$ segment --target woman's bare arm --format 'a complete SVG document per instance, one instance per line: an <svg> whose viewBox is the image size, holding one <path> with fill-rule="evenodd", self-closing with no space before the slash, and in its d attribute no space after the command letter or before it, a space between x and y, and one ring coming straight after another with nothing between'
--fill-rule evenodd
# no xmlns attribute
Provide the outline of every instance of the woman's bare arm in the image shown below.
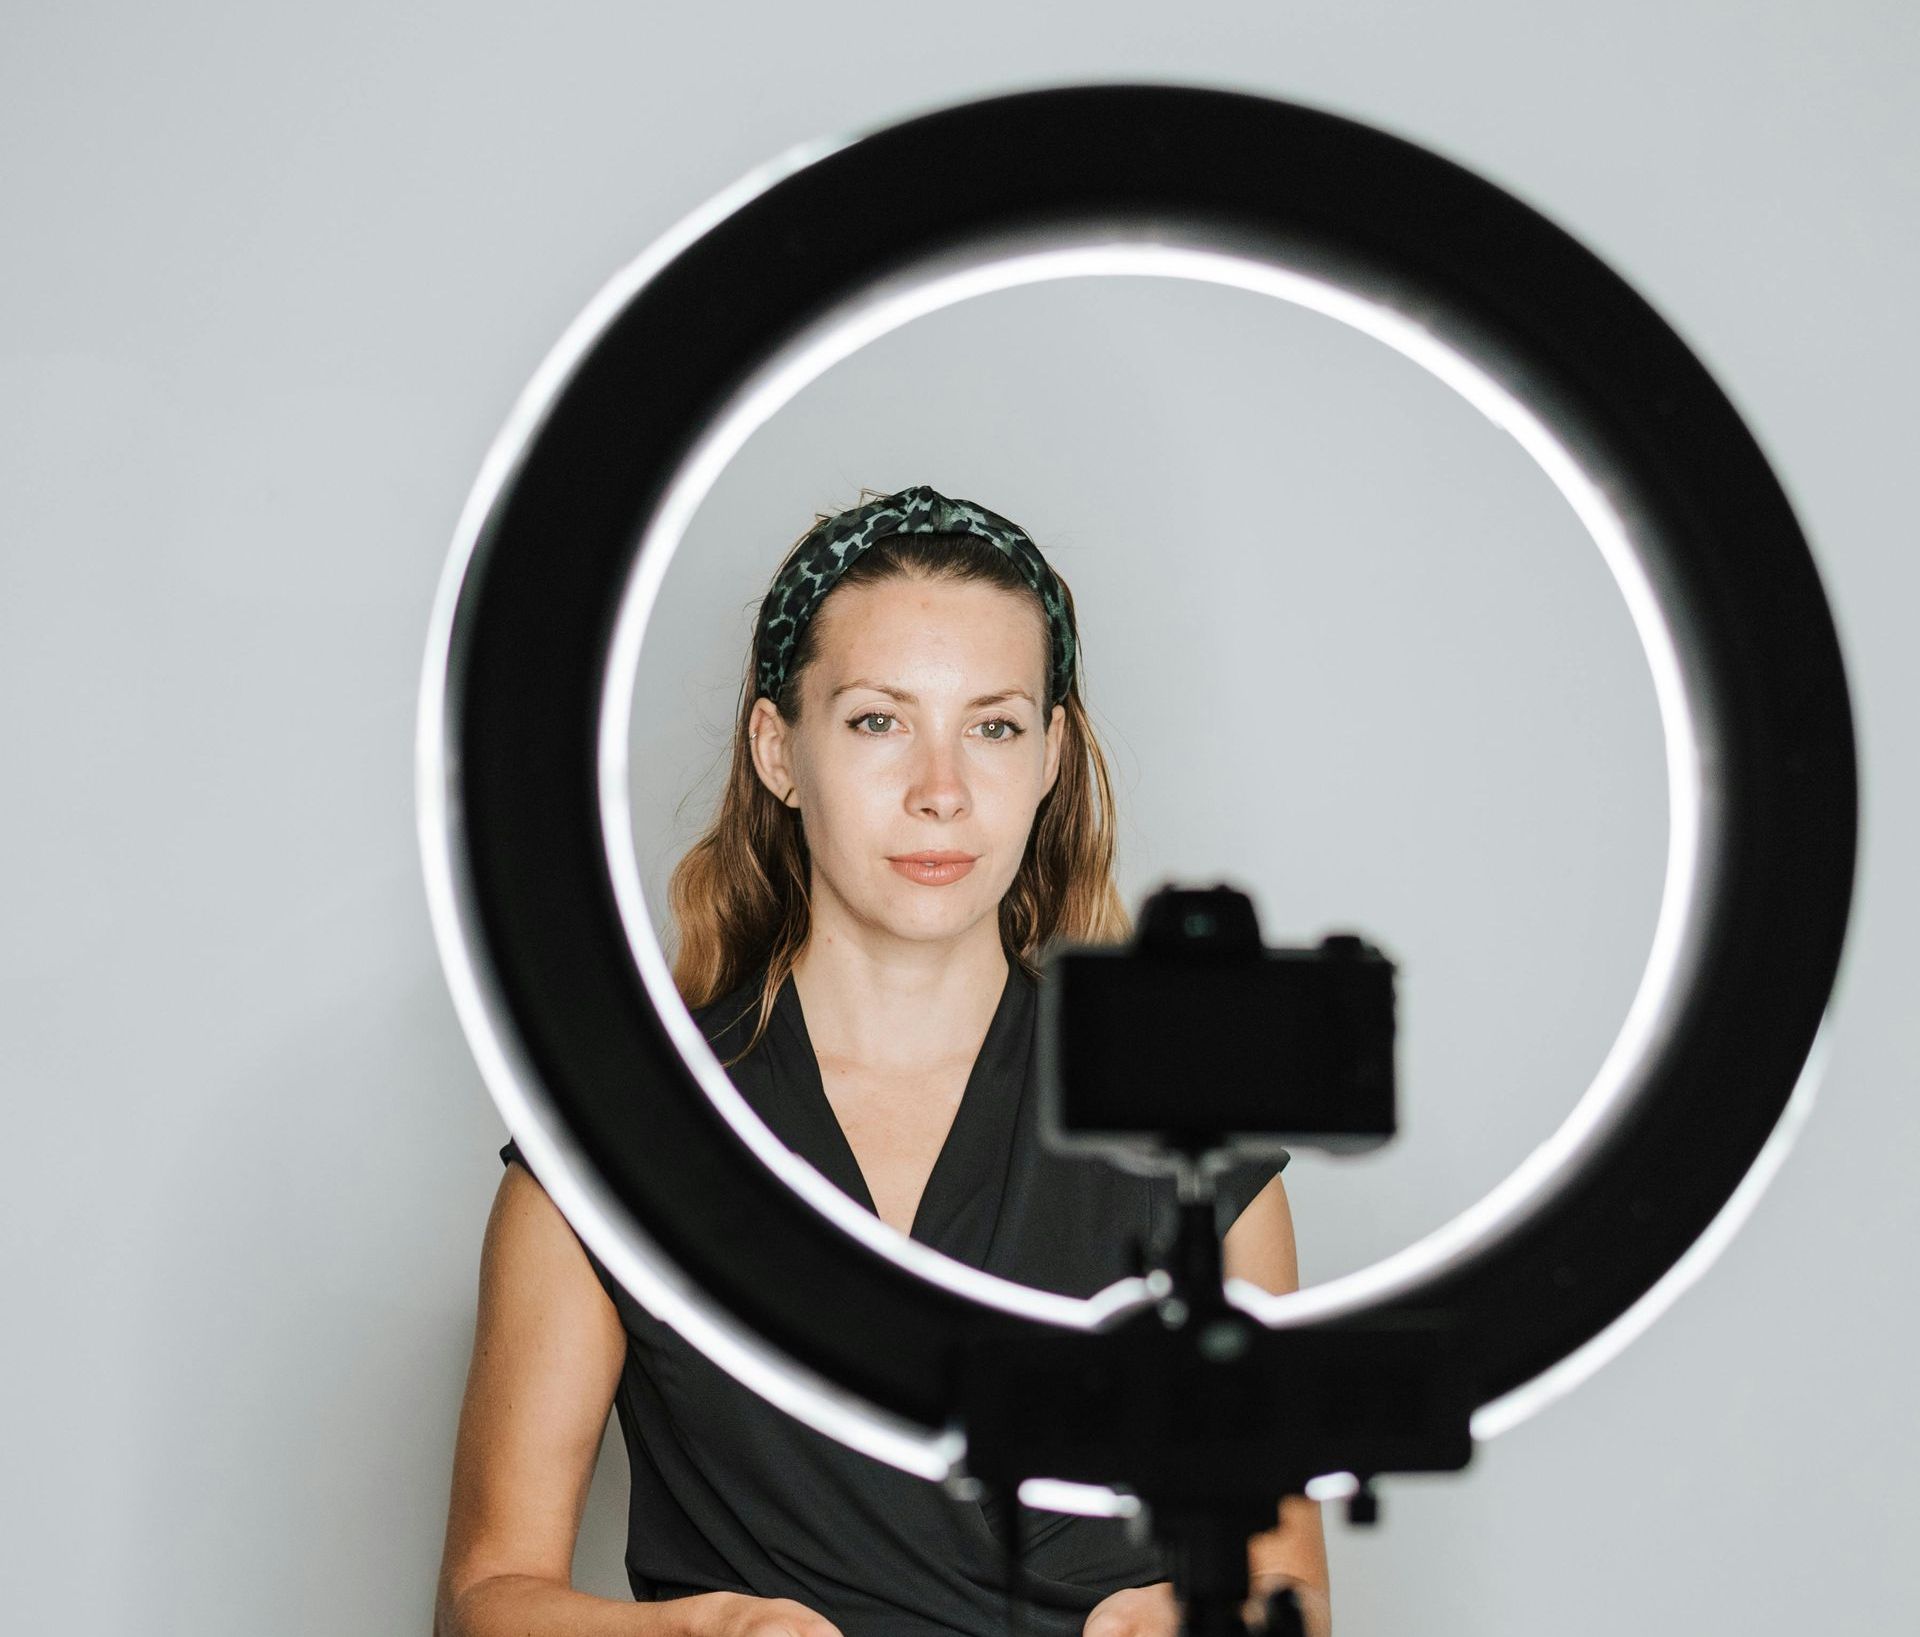
<svg viewBox="0 0 1920 1637"><path fill-rule="evenodd" d="M619 1316L572 1231L542 1188L523 1166L510 1163L501 1180L483 1238L474 1346L457 1433L448 1526L436 1596L435 1637L603 1637L669 1629L646 1614L672 1607L599 1598L570 1589L571 1563L582 1511L625 1355L626 1338Z"/></svg>
<svg viewBox="0 0 1920 1637"><path fill-rule="evenodd" d="M435 1605L434 1637L841 1637L832 1622L795 1601L717 1591L658 1602L606 1599L571 1589L571 1564L582 1512L628 1343L619 1315L573 1231L525 1166L510 1163L500 1183L483 1238L475 1341L457 1433L449 1519Z"/></svg>

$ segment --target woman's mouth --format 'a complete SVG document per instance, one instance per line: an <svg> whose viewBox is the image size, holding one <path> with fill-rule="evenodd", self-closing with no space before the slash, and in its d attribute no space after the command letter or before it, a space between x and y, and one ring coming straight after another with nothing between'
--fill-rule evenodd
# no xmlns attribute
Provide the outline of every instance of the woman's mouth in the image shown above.
<svg viewBox="0 0 1920 1637"><path fill-rule="evenodd" d="M944 885L960 879L972 868L977 856L959 852L927 852L888 858L889 862L896 871L910 879L925 885Z"/></svg>

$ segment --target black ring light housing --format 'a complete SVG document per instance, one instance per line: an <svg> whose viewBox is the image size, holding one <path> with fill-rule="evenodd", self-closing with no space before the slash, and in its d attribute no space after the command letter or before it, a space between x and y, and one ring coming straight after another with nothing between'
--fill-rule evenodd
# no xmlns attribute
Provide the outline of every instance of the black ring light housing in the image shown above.
<svg viewBox="0 0 1920 1637"><path fill-rule="evenodd" d="M1252 94L1165 83L1035 89L948 107L798 154L694 219L583 318L528 392L477 486L444 582L423 684L420 753L421 833L438 938L465 1028L510 1126L595 1252L713 1357L814 1424L932 1477L959 1469L964 1361L989 1347L1096 1331L1149 1299L1130 1288L1062 1325L927 1276L924 1246L890 1252L816 1208L753 1153L702 1081L720 1072L655 964L651 990L611 870L599 766L610 656L646 540L708 429L775 356L916 270L1056 242L1198 244L1309 276L1394 312L1467 358L1548 424L1617 512L1667 632L1692 736L1672 770L1697 784L1697 862L1661 1008L1648 1014L1636 1072L1560 1175L1488 1234L1371 1303L1315 1311L1311 1291L1269 1300L1276 1337L1445 1312L1455 1329L1469 1403L1482 1405L1539 1377L1635 1307L1715 1221L1768 1143L1805 1067L1835 981L1852 894L1856 820L1854 741L1840 651L1808 546L1766 459L1704 367L1629 285L1559 228L1491 183L1417 146L1344 118ZM633 1098L647 1099L649 1143L621 1141Z"/></svg>

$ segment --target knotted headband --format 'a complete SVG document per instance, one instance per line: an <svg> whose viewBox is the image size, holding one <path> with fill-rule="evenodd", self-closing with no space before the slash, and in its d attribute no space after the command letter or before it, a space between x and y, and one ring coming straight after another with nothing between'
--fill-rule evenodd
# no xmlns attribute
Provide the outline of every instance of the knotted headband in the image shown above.
<svg viewBox="0 0 1920 1637"><path fill-rule="evenodd" d="M761 612L757 683L758 693L778 701L798 639L821 601L850 565L879 540L899 534L966 533L989 541L1011 559L1043 602L1051 635L1050 699L1056 703L1065 697L1072 675L1076 646L1063 590L1049 565L1025 532L1008 520L969 501L951 499L924 485L917 485L829 517L804 536L764 599Z"/></svg>

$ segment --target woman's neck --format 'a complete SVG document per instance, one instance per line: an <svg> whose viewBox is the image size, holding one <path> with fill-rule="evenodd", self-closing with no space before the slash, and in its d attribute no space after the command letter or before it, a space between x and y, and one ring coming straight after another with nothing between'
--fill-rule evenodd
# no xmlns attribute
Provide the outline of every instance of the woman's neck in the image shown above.
<svg viewBox="0 0 1920 1637"><path fill-rule="evenodd" d="M986 937L971 936L956 944L910 944L879 952L851 938L815 932L795 962L793 978L815 1056L879 1074L920 1072L954 1060L970 1061L977 1055L1011 976L996 924L985 923Z"/></svg>

